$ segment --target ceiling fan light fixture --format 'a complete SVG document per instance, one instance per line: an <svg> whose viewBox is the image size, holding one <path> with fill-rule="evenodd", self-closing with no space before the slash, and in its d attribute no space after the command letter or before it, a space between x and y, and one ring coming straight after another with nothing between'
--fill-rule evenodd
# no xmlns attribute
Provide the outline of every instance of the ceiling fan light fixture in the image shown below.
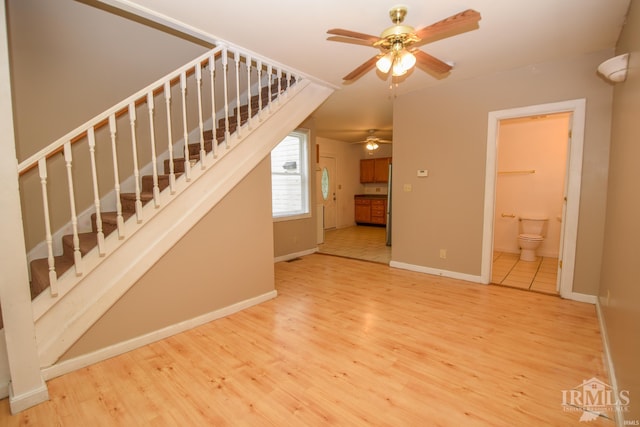
<svg viewBox="0 0 640 427"><path fill-rule="evenodd" d="M415 65L416 61L416 59L414 55L410 52L406 50L403 50L399 55L399 61L401 65L404 69L408 71L410 69Z"/></svg>
<svg viewBox="0 0 640 427"><path fill-rule="evenodd" d="M393 54L390 52L378 59L377 63L376 61L376 66L381 72L385 74L389 72L394 61L393 60Z"/></svg>
<svg viewBox="0 0 640 427"><path fill-rule="evenodd" d="M375 141L371 141L367 142L366 146L365 146L367 150L372 151L373 151L380 147L379 146Z"/></svg>
<svg viewBox="0 0 640 427"><path fill-rule="evenodd" d="M402 50L402 51L395 55L393 63L392 74L394 76L401 76L407 73L416 63L416 59L414 55L410 52L406 50Z"/></svg>
<svg viewBox="0 0 640 427"><path fill-rule="evenodd" d="M407 69L405 69L402 65L401 61L397 58L394 62L394 64L392 70L392 76L397 77L397 76L401 76L407 73Z"/></svg>

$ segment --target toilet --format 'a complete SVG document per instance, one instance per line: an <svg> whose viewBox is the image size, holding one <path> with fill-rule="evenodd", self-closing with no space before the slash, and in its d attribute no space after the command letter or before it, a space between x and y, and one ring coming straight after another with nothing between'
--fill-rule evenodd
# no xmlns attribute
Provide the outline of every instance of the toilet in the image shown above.
<svg viewBox="0 0 640 427"><path fill-rule="evenodd" d="M525 261L537 261L536 250L545 238L548 218L540 217L524 216L519 218L519 228L518 243L521 250L520 260Z"/></svg>

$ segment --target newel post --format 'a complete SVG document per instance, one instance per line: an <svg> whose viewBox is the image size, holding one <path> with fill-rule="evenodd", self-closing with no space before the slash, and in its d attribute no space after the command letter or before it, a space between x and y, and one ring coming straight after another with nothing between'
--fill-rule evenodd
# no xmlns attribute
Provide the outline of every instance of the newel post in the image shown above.
<svg viewBox="0 0 640 427"><path fill-rule="evenodd" d="M10 377L9 392L9 400L11 411L15 413L48 399L48 388L42 377L39 362L31 302L19 191L13 120L5 3L1 2L0 7L0 113L0 200L3 219L0 223L0 234L5 242L0 247L0 269L3 273L0 282L0 300L4 325L4 337L6 347L0 343L0 347L6 348L8 366L0 366L0 372L6 381L7 370Z"/></svg>

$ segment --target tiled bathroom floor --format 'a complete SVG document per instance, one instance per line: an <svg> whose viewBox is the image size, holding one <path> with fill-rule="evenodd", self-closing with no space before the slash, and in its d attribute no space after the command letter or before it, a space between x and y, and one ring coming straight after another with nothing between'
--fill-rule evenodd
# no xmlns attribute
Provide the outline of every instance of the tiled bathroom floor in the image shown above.
<svg viewBox="0 0 640 427"><path fill-rule="evenodd" d="M323 244L318 245L320 253L340 256L382 263L389 264L391 257L391 247L386 245L386 231L384 227L366 226L355 226L346 228L326 230Z"/></svg>
<svg viewBox="0 0 640 427"><path fill-rule="evenodd" d="M531 290L551 294L557 294L556 286L558 258L540 257L535 261L528 262L519 260L519 254L508 253L504 252L494 252L493 262L492 277L491 283L495 284Z"/></svg>

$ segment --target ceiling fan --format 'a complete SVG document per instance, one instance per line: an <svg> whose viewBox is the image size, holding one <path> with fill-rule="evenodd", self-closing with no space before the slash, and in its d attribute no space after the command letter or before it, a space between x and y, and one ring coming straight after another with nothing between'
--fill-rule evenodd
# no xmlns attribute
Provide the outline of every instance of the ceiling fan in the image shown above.
<svg viewBox="0 0 640 427"><path fill-rule="evenodd" d="M360 143L365 144L365 148L369 151L374 151L379 148L380 144L387 144L392 143L392 141L383 139L375 136L376 131L377 130L373 129L368 130L368 136L364 140L355 142L356 143Z"/></svg>
<svg viewBox="0 0 640 427"><path fill-rule="evenodd" d="M386 76L390 71L393 78L405 75L416 63L437 76L444 76L451 70L452 66L418 49L419 46L438 40L478 28L478 22L481 18L480 14L474 10L469 9L428 26L417 30L410 26L402 25L408 9L404 6L394 6L389 11L389 15L394 25L384 30L379 37L343 29L331 29L326 32L331 35L328 40L365 45L379 49L380 53L370 59L342 78L346 81L353 81L375 67Z"/></svg>

